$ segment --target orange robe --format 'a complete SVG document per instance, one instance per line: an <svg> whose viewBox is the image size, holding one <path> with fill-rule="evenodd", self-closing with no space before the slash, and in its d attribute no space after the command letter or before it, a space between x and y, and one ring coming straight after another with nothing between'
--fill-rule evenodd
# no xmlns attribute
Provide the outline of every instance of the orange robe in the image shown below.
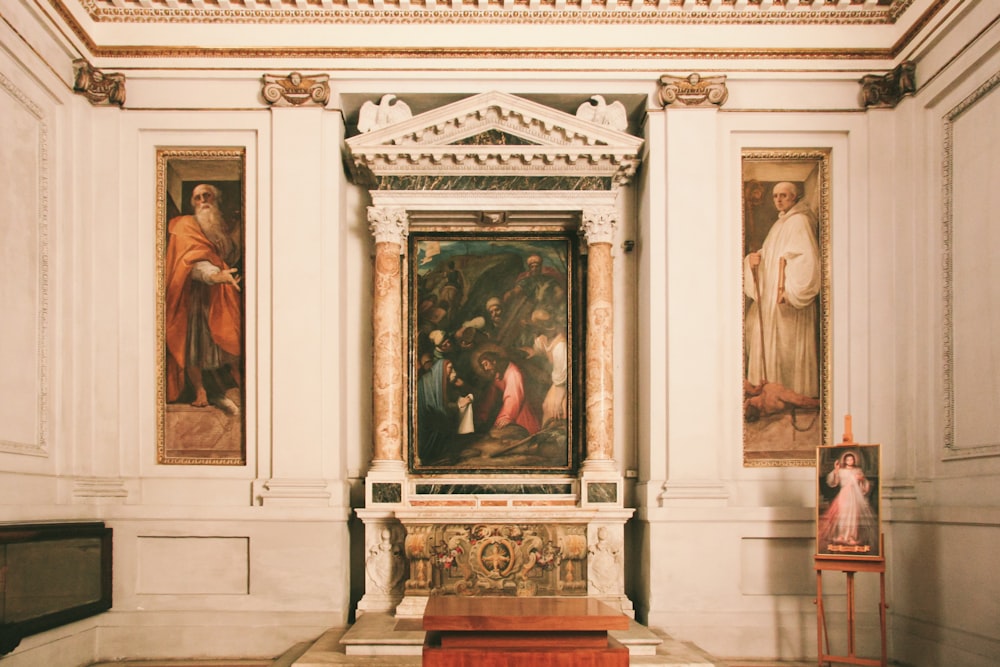
<svg viewBox="0 0 1000 667"><path fill-rule="evenodd" d="M167 401L176 401L185 385L186 354L192 289L209 289L207 321L213 341L224 351L236 357L242 354L242 311L240 292L231 284L206 285L200 282L193 286L192 269L198 261L208 261L224 270L231 268L204 234L198 222L192 215L174 217L168 224L169 237L165 268L165 337L167 352L166 367Z"/></svg>

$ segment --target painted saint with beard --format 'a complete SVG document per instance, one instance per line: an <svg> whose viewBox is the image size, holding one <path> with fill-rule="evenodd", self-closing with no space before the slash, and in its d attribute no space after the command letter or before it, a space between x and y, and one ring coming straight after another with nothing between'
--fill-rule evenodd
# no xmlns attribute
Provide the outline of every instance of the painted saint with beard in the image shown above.
<svg viewBox="0 0 1000 667"><path fill-rule="evenodd" d="M167 401L189 400L194 407L207 407L211 402L229 413L235 413L239 408L223 394L228 383L241 383L242 333L242 304L237 266L242 253L241 240L230 228L221 212L221 191L212 185L200 184L194 188L191 199L194 215L183 215L169 220L165 272L165 334L167 353ZM222 377L222 372L229 372L230 378Z"/></svg>

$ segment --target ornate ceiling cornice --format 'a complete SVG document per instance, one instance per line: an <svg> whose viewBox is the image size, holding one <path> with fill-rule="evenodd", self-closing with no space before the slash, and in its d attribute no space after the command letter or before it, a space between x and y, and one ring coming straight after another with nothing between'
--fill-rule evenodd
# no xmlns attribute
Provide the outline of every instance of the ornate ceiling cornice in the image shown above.
<svg viewBox="0 0 1000 667"><path fill-rule="evenodd" d="M659 61L675 59L720 60L886 60L895 58L950 0L933 0L894 43L886 46L800 47L655 47L644 46L609 48L580 46L566 47L526 46L348 46L320 45L303 47L278 45L206 46L186 45L177 38L172 45L99 44L66 3L78 3L94 26L99 23L176 26L206 23L218 24L219 30L244 23L282 26L416 24L552 24L601 25L629 24L664 25L712 25L741 24L747 27L775 25L836 26L876 26L895 23L915 0L636 0L632 6L625 0L418 0L216 0L211 5L199 0L47 0L95 58L327 59L348 60L394 59L563 60Z"/></svg>
<svg viewBox="0 0 1000 667"><path fill-rule="evenodd" d="M575 23L757 24L892 24L912 5L913 0L668 0L324 0L315 3L298 0L221 0L215 5L198 0L77 0L94 22L159 23L262 23L285 24L364 23L525 23L553 24Z"/></svg>

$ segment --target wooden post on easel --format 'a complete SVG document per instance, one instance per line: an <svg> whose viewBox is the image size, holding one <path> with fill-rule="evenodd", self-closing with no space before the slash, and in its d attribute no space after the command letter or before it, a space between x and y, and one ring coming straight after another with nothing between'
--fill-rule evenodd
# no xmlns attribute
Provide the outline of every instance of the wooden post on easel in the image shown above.
<svg viewBox="0 0 1000 667"><path fill-rule="evenodd" d="M885 575L884 536L879 535L879 557L874 559L842 558L827 556L816 556L815 561L817 584L817 667L823 667L833 662L876 667L887 667L886 624ZM878 573L880 578L880 597L879 606L881 653L880 659L860 658L856 656L855 633L856 626L855 616L854 576L857 572L865 572ZM846 590L847 598L847 655L834 655L830 654L822 589L822 576L824 571L843 571L847 578ZM845 428L843 438L845 444L854 444L851 417L848 413L845 417Z"/></svg>

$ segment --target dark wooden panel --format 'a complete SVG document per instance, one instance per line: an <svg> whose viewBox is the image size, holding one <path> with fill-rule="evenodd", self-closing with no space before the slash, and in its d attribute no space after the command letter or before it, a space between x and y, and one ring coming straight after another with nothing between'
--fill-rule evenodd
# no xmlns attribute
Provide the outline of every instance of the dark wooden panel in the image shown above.
<svg viewBox="0 0 1000 667"><path fill-rule="evenodd" d="M0 524L0 655L12 651L25 636L45 631L110 609L112 602L112 530L99 522L81 523Z"/></svg>

